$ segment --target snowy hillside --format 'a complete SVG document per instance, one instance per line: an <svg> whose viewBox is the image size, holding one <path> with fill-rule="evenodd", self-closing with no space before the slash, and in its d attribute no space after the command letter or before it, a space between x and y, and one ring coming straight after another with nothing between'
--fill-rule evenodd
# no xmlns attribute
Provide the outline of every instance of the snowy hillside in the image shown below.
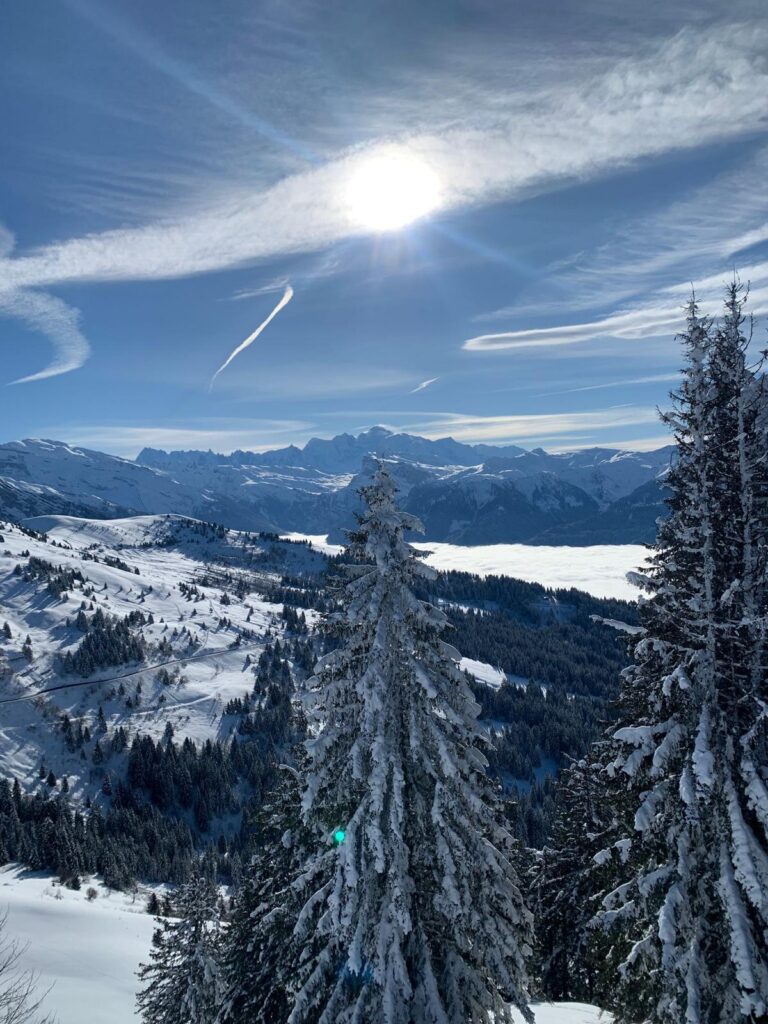
<svg viewBox="0 0 768 1024"><path fill-rule="evenodd" d="M48 515L0 526L0 668L0 777L14 777L29 793L47 788L40 769L55 774L52 796L67 782L68 800L77 806L87 799L107 809L109 798L102 789L105 772L123 770L113 761L97 764L94 754L102 708L105 736L124 728L129 740L144 734L160 740L170 723L176 743L188 738L197 743L228 736L233 722L223 712L228 702L244 697L254 684L250 665L271 639L289 636L280 601L269 599L281 579L312 579L325 565L325 556L314 545L234 532L178 516L145 516L107 520ZM0 875L0 907L8 907L8 935L28 945L23 964L39 973L42 986L53 985L47 1005L56 1012L60 1024L81 1024L84 991L88 988L89 1024L124 1024L135 1019L136 967L147 957L154 921L145 911L149 888L142 883L134 895L107 889L98 877L85 875L77 892L50 875L6 867ZM115 621L131 617L145 644L145 662L96 669L85 677L62 670L63 658L79 649L84 635L76 620L81 612L88 620L101 613ZM598 1011L575 1004L537 1007L537 1024L595 1024ZM461 666L493 692L504 684L505 673L481 660L465 657ZM76 725L89 725L95 737L83 752L67 746L60 728L65 716ZM163 679L163 663L183 660ZM234 820L219 825L223 834L237 826ZM310 624L315 614L309 607L304 613Z"/></svg>
<svg viewBox="0 0 768 1024"><path fill-rule="evenodd" d="M9 625L10 638L0 635L0 699L5 700L0 731L0 775L12 775L31 787L42 759L59 776L68 775L74 793L97 795L101 777L50 731L64 711L72 721L90 719L101 704L109 727L161 736L170 721L178 737L200 741L222 734L221 712L229 699L242 696L251 686L244 661L249 653L257 657L267 637L285 631L278 614L282 608L261 596L281 575L320 568L323 558L305 545L260 540L176 517L145 517L107 522L48 516L28 521L26 529L10 523L0 528L0 618ZM61 658L76 649L83 635L73 622L83 602L92 616L96 610L121 618L136 612L146 621L140 628L148 653L137 675L135 665L96 671L89 677L62 675ZM199 582L202 571L229 573L229 579L199 588L200 596L191 597L182 590ZM118 681L104 683L87 680L123 677L130 694L141 683L140 705L128 708L125 695L117 692ZM158 679L158 669L165 661L188 659L170 686ZM54 593L57 578L80 573L59 597ZM228 601L233 579L246 588L243 600ZM26 579L15 570L31 560L36 579ZM59 685L67 687L32 700L16 700ZM47 531L48 540L30 535L29 530ZM28 636L29 655L23 651Z"/></svg>

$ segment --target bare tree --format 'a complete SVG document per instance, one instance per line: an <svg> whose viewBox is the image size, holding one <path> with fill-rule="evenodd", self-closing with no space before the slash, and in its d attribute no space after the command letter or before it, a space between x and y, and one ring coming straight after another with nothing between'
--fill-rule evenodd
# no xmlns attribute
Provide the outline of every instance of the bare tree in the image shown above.
<svg viewBox="0 0 768 1024"><path fill-rule="evenodd" d="M5 934L7 918L7 913L0 916L0 1024L54 1024L54 1019L50 1014L42 1018L38 1013L49 990L40 994L37 975L22 968L19 964L26 948Z"/></svg>

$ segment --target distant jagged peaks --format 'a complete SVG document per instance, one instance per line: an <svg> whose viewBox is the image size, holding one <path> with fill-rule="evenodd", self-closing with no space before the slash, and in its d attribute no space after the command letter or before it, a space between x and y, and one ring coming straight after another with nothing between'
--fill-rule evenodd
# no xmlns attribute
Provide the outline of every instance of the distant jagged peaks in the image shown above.
<svg viewBox="0 0 768 1024"><path fill-rule="evenodd" d="M228 455L218 455L214 459L221 464L264 466L299 466L331 472L359 472L363 457L370 455L410 459L434 466L448 465L469 466L479 465L488 459L526 454L526 449L513 445L466 444L449 437L434 440L412 434L396 432L382 425L375 425L355 435L346 432L330 438L311 438L302 448L295 445L261 452L236 451ZM189 462L194 458L208 462L211 452L167 452L145 447L138 455L136 461L141 464L164 468L173 463L174 456Z"/></svg>
<svg viewBox="0 0 768 1024"><path fill-rule="evenodd" d="M331 535L341 541L359 506L358 488L369 476L372 456L387 460L406 508L424 520L427 540L468 544L519 543L572 544L643 543L653 539L657 517L664 514L663 483L673 448L641 453L599 447L566 453L549 453L540 447L530 451L515 445L467 444L448 437L434 440L376 425L356 435L347 433L259 453L239 450L225 456L211 451L165 451L146 447L134 461L49 440L24 440L0 446L0 516L15 518L55 514L105 518L152 513L177 513L239 529Z"/></svg>

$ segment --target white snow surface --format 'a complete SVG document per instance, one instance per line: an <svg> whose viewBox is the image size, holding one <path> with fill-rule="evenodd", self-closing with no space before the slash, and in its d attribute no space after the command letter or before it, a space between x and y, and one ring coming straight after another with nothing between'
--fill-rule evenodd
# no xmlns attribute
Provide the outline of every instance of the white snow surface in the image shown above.
<svg viewBox="0 0 768 1024"><path fill-rule="evenodd" d="M144 909L149 890L133 895L108 891L96 880L85 881L80 892L74 892L61 886L51 877L7 867L0 871L0 911L8 910L7 936L27 946L22 959L22 967L37 972L42 990L51 988L44 1007L54 1013L59 1024L138 1024L135 1006L135 994L139 984L135 974L139 964L148 958L154 920ZM610 1024L611 1017L588 1005L560 1003L534 1005L536 1024ZM98 897L90 903L85 894L91 885L98 891Z"/></svg>
<svg viewBox="0 0 768 1024"><path fill-rule="evenodd" d="M50 989L45 1002L46 1011L53 1012L59 1024L132 1024L138 1020L134 1005L138 981L135 975L139 963L148 958L154 921L145 909L146 896L111 892L95 881L86 882L80 892L73 892L59 885L51 877L23 872L16 868L4 868L0 873L0 910L8 912L6 937L26 946L20 966L38 974L41 992ZM90 885L98 891L98 897L90 903L85 894Z"/></svg>
<svg viewBox="0 0 768 1024"><path fill-rule="evenodd" d="M469 673L479 681L495 689L499 689L503 685L507 678L503 670L477 660L463 657L459 664L460 669Z"/></svg>
<svg viewBox="0 0 768 1024"><path fill-rule="evenodd" d="M282 539L290 540L299 542L304 541L309 543L317 550L325 554L333 556L340 554L344 550L344 546L339 544L333 544L328 542L328 535L322 534L315 535L292 532L292 533L281 534Z"/></svg>
<svg viewBox="0 0 768 1024"><path fill-rule="evenodd" d="M617 598L634 601L638 596L638 589L625 578L627 573L645 565L647 550L643 545L597 545L584 547L507 544L468 546L437 542L415 542L413 547L430 553L424 560L436 570L456 570L481 575L503 575L541 584L551 588L577 588L600 598ZM344 550L341 545L329 544L327 536L291 533L283 535L286 539L310 541L317 550L334 556Z"/></svg>
<svg viewBox="0 0 768 1024"><path fill-rule="evenodd" d="M604 617L597 615L591 615L590 618L592 621L599 622L608 627L630 635L642 635L645 631L644 627L635 625L631 625L619 620Z"/></svg>

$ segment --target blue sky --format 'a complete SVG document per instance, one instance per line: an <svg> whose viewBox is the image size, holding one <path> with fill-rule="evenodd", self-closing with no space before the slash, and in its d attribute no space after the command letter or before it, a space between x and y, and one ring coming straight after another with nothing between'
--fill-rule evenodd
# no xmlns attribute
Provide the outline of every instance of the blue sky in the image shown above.
<svg viewBox="0 0 768 1024"><path fill-rule="evenodd" d="M0 162L0 322L2 357L1 439L44 435L132 457L144 444L169 448L267 448L378 424L434 436L565 449L595 444L653 448L665 440L656 416L680 364L673 331L692 280L706 308L716 308L721 284L736 268L751 285L751 308L768 314L768 25L760 2L510 2L437 0L320 2L62 0L5 6L0 30L0 95L4 112L3 158ZM350 205L355 182L384 159L426 172L435 186L431 212L399 230L373 231ZM214 371L272 310L289 283L294 296L262 333L209 385Z"/></svg>

